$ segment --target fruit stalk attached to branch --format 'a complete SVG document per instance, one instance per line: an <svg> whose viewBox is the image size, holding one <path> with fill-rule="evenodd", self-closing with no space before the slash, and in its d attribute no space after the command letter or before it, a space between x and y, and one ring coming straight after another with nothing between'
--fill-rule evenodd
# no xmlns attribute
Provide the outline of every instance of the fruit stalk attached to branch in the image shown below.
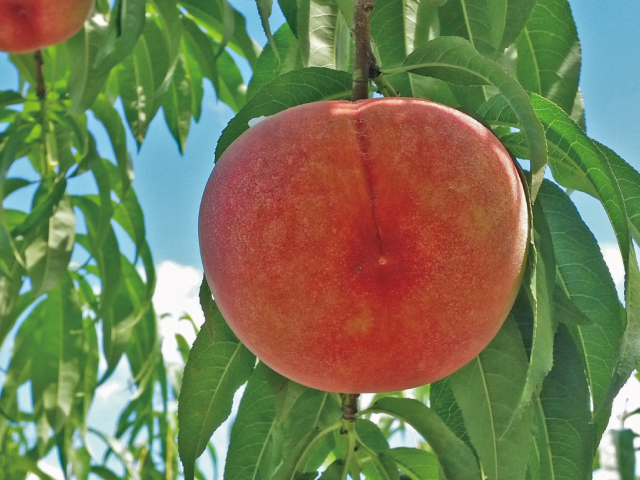
<svg viewBox="0 0 640 480"><path fill-rule="evenodd" d="M344 394L343 398L342 411L342 418L344 421L351 422L355 421L358 411L358 402L359 394Z"/></svg>
<svg viewBox="0 0 640 480"><path fill-rule="evenodd" d="M43 63L43 59L41 50L36 50L34 54L36 67L37 83L36 89L38 98L44 103L46 93L44 80Z"/></svg>
<svg viewBox="0 0 640 480"><path fill-rule="evenodd" d="M380 74L380 70L377 64L376 59L371 48L371 43L369 23L370 14L374 7L374 0L355 0L353 34L355 39L354 46L354 55L353 76L352 99L354 101L368 98L369 94L369 80L376 77Z"/></svg>

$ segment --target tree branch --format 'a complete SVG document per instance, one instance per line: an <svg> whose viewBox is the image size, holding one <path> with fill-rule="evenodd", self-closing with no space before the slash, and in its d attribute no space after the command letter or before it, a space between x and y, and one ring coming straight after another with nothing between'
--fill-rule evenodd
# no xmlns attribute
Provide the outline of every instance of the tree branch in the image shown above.
<svg viewBox="0 0 640 480"><path fill-rule="evenodd" d="M41 50L37 50L34 55L35 57L37 81L36 89L38 98L43 101L45 97L45 87L43 71L43 61L42 54Z"/></svg>
<svg viewBox="0 0 640 480"><path fill-rule="evenodd" d="M369 80L376 77L381 73L371 47L371 43L369 21L370 14L374 7L374 0L355 0L353 33L355 41L354 48L353 82L352 93L352 101L369 98Z"/></svg>
<svg viewBox="0 0 640 480"><path fill-rule="evenodd" d="M343 399L342 410L342 416L343 420L347 422L354 422L358 411L358 400L359 394L345 394Z"/></svg>

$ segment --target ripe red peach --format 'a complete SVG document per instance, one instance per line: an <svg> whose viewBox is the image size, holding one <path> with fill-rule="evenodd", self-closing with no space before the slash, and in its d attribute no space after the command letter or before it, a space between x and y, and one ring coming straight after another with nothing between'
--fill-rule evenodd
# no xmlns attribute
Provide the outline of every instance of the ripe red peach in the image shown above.
<svg viewBox="0 0 640 480"><path fill-rule="evenodd" d="M526 196L513 160L494 135L474 119L449 107L420 99L388 98L354 102L328 101L301 105L271 116L246 131L227 149L216 164L203 195L199 220L200 247L206 277L221 313L242 342L266 364L288 378L313 388L346 393L397 391L433 382L459 369L477 355L494 337L509 313L521 283L527 249L529 221Z"/></svg>
<svg viewBox="0 0 640 480"><path fill-rule="evenodd" d="M65 41L79 31L88 17L94 5L94 0L0 0L0 51L12 53L26 53Z"/></svg>

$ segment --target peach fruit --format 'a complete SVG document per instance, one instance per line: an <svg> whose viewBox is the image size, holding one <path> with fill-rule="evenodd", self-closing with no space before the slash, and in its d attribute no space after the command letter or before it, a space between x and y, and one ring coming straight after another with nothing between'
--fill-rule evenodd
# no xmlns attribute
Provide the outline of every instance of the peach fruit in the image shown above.
<svg viewBox="0 0 640 480"><path fill-rule="evenodd" d="M212 172L202 199L199 220L200 249L207 281L224 318L243 343L271 368L294 381L317 389L347 393L397 391L433 382L459 369L477 355L494 337L509 313L521 282L527 249L529 221L526 196L513 160L494 135L474 119L449 107L420 99L388 98L354 102L328 101L301 105L271 116L246 131L224 152Z"/></svg>
<svg viewBox="0 0 640 480"><path fill-rule="evenodd" d="M12 53L25 53L37 50L41 48L63 42L80 30L91 12L94 4L94 0L0 0L0 51Z"/></svg>

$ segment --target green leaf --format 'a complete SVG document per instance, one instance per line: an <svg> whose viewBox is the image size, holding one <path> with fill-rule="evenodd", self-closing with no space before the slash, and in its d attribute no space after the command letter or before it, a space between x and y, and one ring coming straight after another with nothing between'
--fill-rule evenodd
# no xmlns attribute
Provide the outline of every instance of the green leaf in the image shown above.
<svg viewBox="0 0 640 480"><path fill-rule="evenodd" d="M530 186L533 203L543 179L547 158L544 131L533 109L527 94L517 81L496 63L482 56L466 40L455 37L439 37L412 52L407 58L401 67L383 72L383 74L399 73L405 71L438 78L459 85L494 85L506 99L517 117L531 148L530 152L532 179Z"/></svg>
<svg viewBox="0 0 640 480"><path fill-rule="evenodd" d="M373 451L377 453L381 453L389 449L389 445L385 437L376 424L369 420L365 419L358 419L355 423L355 427L356 433L360 442Z"/></svg>
<svg viewBox="0 0 640 480"><path fill-rule="evenodd" d="M114 189L117 195L121 198L128 189L134 176L132 164L129 152L126 143L126 134L122 119L115 108L111 104L104 95L99 94L92 106L92 111L95 115L98 121L102 123L106 130L115 156L121 181L121 188Z"/></svg>
<svg viewBox="0 0 640 480"><path fill-rule="evenodd" d="M274 54L278 62L280 61L279 53L273 36L269 22L269 19L272 13L273 0L255 0L258 7L259 14L264 32L266 36Z"/></svg>
<svg viewBox="0 0 640 480"><path fill-rule="evenodd" d="M31 372L32 390L36 411L39 405L43 408L49 423L56 432L60 431L69 415L74 404L77 389L82 373L81 365L84 359L83 344L83 322L78 297L69 275L65 275L57 288L50 291L47 297L34 311L22 327L29 338L37 362Z"/></svg>
<svg viewBox="0 0 640 480"><path fill-rule="evenodd" d="M134 480L143 480L136 465L136 460L134 455L126 446L123 442L116 438L106 435L98 430L92 429L91 431L105 442L109 448L109 451L116 455L126 470L127 478Z"/></svg>
<svg viewBox="0 0 640 480"><path fill-rule="evenodd" d="M217 94L219 99L228 105L237 113L244 105L246 100L245 85L238 67L229 53L224 51L218 59L218 70L219 76Z"/></svg>
<svg viewBox="0 0 640 480"><path fill-rule="evenodd" d="M146 241L146 233L144 221L144 214L134 190L129 188L119 204L114 205L113 218L125 231L133 241L136 247L136 257Z"/></svg>
<svg viewBox="0 0 640 480"><path fill-rule="evenodd" d="M269 116L294 106L315 101L350 98L351 92L351 76L347 73L324 68L307 68L289 72L279 76L264 86L242 109L229 123L221 135L216 148L216 161L224 151L240 134L249 129L248 121L263 116Z"/></svg>
<svg viewBox="0 0 640 480"><path fill-rule="evenodd" d="M433 453L413 448L399 447L388 450L385 454L391 457L400 468L400 470L407 474L411 480L438 480L439 476L439 467L437 458Z"/></svg>
<svg viewBox="0 0 640 480"><path fill-rule="evenodd" d="M115 298L112 304L103 314L104 324L104 353L108 364L108 368L100 382L102 382L111 375L123 354L127 353L130 366L135 379L139 386L147 380L145 367L152 365L157 361L156 345L159 341L157 333L155 314L151 306L151 300L148 294L146 286L135 267L124 255L120 255L121 276Z"/></svg>
<svg viewBox="0 0 640 480"><path fill-rule="evenodd" d="M0 109L10 105L20 104L24 101L23 97L18 92L9 90L7 91L0 91Z"/></svg>
<svg viewBox="0 0 640 480"><path fill-rule="evenodd" d="M580 356L565 326L559 325L554 345L554 367L544 381L539 400L536 404L536 444L540 453L541 463L541 479L556 478L563 478L581 480L591 478L591 465L594 453L593 427L591 423L590 400L588 386Z"/></svg>
<svg viewBox="0 0 640 480"><path fill-rule="evenodd" d="M556 274L559 285L574 305L590 319L592 323L587 325L573 325L569 329L582 356L587 374L595 410L600 410L606 401L606 395L615 366L624 329L624 320L615 286L595 238L581 219L577 210L567 195L549 182L545 182L541 190L540 201L551 232L557 266Z"/></svg>
<svg viewBox="0 0 640 480"><path fill-rule="evenodd" d="M616 467L620 480L635 480L635 454L634 439L638 436L632 429L621 429L619 430L612 430L610 431L615 447Z"/></svg>
<svg viewBox="0 0 640 480"><path fill-rule="evenodd" d="M533 312L531 330L531 345L529 353L529 361L525 383L508 428L519 420L521 413L530 403L533 395L552 367L553 361L553 340L556 328L556 321L554 317L553 298L555 287L555 272L556 266L551 234L540 202L536 202L533 207L533 243L530 255L532 275L528 291Z"/></svg>
<svg viewBox="0 0 640 480"><path fill-rule="evenodd" d="M298 41L291 30L289 25L285 23L278 30L274 36L275 43L279 53L280 60L279 63L272 49L265 49L258 58L252 77L247 90L247 99L252 98L259 90L264 85L277 76L292 70L302 68L302 63Z"/></svg>
<svg viewBox="0 0 640 480"><path fill-rule="evenodd" d="M349 53L351 44L350 30L336 2L332 0L298 0L297 31L303 65L309 67L323 67L347 71L351 65Z"/></svg>
<svg viewBox="0 0 640 480"><path fill-rule="evenodd" d="M594 323L573 303L573 301L568 296L564 288L557 284L554 290L554 318L558 321L570 325L590 325Z"/></svg>
<svg viewBox="0 0 640 480"><path fill-rule="evenodd" d="M203 76L209 79L216 90L219 90L218 81L218 74L216 60L214 53L215 48L214 43L211 38L204 33L193 20L188 17L185 16L181 17L183 33L183 49L186 55L190 57L197 62Z"/></svg>
<svg viewBox="0 0 640 480"><path fill-rule="evenodd" d="M576 174L591 185L592 191L603 205L614 229L626 268L628 267L629 249L630 238L626 211L619 185L606 158L598 148L574 122L554 103L535 94L531 94L531 99L537 116L545 127L546 135L551 150L555 151L555 158L559 158L562 162L575 169Z"/></svg>
<svg viewBox="0 0 640 480"><path fill-rule="evenodd" d="M79 197L74 195L73 200L75 206L79 207L83 214L89 231L88 235L76 234L76 241L90 253L97 263L99 277L101 281L101 290L98 315L102 320L104 350L108 362L111 361L107 374L104 378L108 377L115 368L120 356L112 353L112 331L114 320L113 307L117 297L120 283L122 279L122 261L116 236L110 224L103 242L99 244L96 240L96 235L99 216L99 206L87 196Z"/></svg>
<svg viewBox="0 0 640 480"><path fill-rule="evenodd" d="M297 22L298 4L297 0L279 0L278 2L284 15L286 22L290 28L292 32L296 38L298 37L297 28Z"/></svg>
<svg viewBox="0 0 640 480"><path fill-rule="evenodd" d="M620 248L622 252L625 265L625 292L626 314L626 326L620 348L620 353L610 387L605 400L603 410L606 410L624 384L630 376L640 360L640 273L633 244L629 239L628 252L628 258L624 256L624 245L620 244ZM609 166L615 163L619 165L624 163L613 151L597 143ZM618 177L612 167L613 174L619 186L623 179ZM628 211L627 199L623 194L626 215ZM596 418L602 411L595 410Z"/></svg>
<svg viewBox="0 0 640 480"><path fill-rule="evenodd" d="M525 25L537 0L450 0L446 2L440 2L441 35L452 35L462 37L470 41L479 52L491 58L501 55L506 48L513 43Z"/></svg>
<svg viewBox="0 0 640 480"><path fill-rule="evenodd" d="M108 71L116 65L132 51L142 32L145 24L146 0L118 0L114 6L109 22L109 26L104 33L106 40L100 47L96 53L94 62L91 66L96 70L101 72Z"/></svg>
<svg viewBox="0 0 640 480"><path fill-rule="evenodd" d="M400 480L397 466L392 457L384 454L373 456L371 460L363 464L362 471L366 476L367 479L376 480ZM357 474L354 474L352 469L352 477L358 478ZM362 456L366 458L363 451Z"/></svg>
<svg viewBox="0 0 640 480"><path fill-rule="evenodd" d="M127 121L139 148L144 140L148 127L155 114L154 98L156 89L154 82L153 61L149 49L149 45L142 36L132 54L121 63L122 67L118 72L118 83Z"/></svg>
<svg viewBox="0 0 640 480"><path fill-rule="evenodd" d="M460 408L456 402L454 394L451 385L451 377L449 376L431 384L429 398L430 406L438 415L452 432L459 438L464 441L471 450L473 448L469 439Z"/></svg>
<svg viewBox="0 0 640 480"><path fill-rule="evenodd" d="M347 469L343 460L342 459L338 459L328 466L326 470L322 474L318 480L344 480L347 475L343 475Z"/></svg>
<svg viewBox="0 0 640 480"><path fill-rule="evenodd" d="M188 135L191 124L192 106L194 102L193 97L193 92L192 81L187 68L187 61L184 55L180 55L170 84L167 93L164 98L163 107L164 114L167 125L178 145L180 153L184 154Z"/></svg>
<svg viewBox="0 0 640 480"><path fill-rule="evenodd" d="M106 467L100 466L92 465L90 470L92 474L98 475L104 480L122 480L122 478L117 475Z"/></svg>
<svg viewBox="0 0 640 480"><path fill-rule="evenodd" d="M198 60L187 53L188 54L182 56L185 58L185 74L191 81L191 103L190 107L193 117L197 123L199 122L202 112L204 92L203 82L205 78Z"/></svg>
<svg viewBox="0 0 640 480"><path fill-rule="evenodd" d="M215 41L221 42L223 38L225 29L224 20L224 13L220 10L218 2L206 0L180 0L179 2L196 21L206 28ZM237 11L233 8L233 19L234 29L233 34L229 40L228 46L237 53L245 57L252 67L254 66L260 49L248 35L245 18Z"/></svg>
<svg viewBox="0 0 640 480"><path fill-rule="evenodd" d="M78 390L81 396L82 421L80 427L80 431L86 446L87 442L89 411L92 405L92 401L98 384L98 379L100 355L100 351L95 324L91 318L87 317L83 319L84 328L83 331L83 342L82 346L84 361L81 382L81 386Z"/></svg>
<svg viewBox="0 0 640 480"><path fill-rule="evenodd" d="M39 187L33 202L32 210L24 221L13 229L12 234L15 238L15 236L25 235L33 229L42 224L46 223L48 219L53 214L56 207L60 202L65 194L67 182L65 176L60 176L50 181L44 180Z"/></svg>
<svg viewBox="0 0 640 480"><path fill-rule="evenodd" d="M268 456L268 447L271 442L276 423L276 404L272 383L278 384L288 381L260 362L249 379L239 407L238 414L231 430L229 449L225 465L224 480L239 480L261 478L269 478L271 463L278 460Z"/></svg>
<svg viewBox="0 0 640 480"><path fill-rule="evenodd" d="M386 397L377 401L363 413L375 412L387 414L409 423L429 444L436 455L445 477L460 480L480 480L480 471L474 455L470 448L452 432L448 428L436 413L417 400L404 398Z"/></svg>
<svg viewBox="0 0 640 480"><path fill-rule="evenodd" d="M408 51L405 38L406 30L408 20L405 16L405 3L401 0L377 0L371 13L370 22L371 35L377 48L377 59L381 68L393 68L401 65L407 55Z"/></svg>
<svg viewBox="0 0 640 480"><path fill-rule="evenodd" d="M595 141L594 141L601 153L605 156L620 187L627 212L631 233L636 242L640 242L640 173L609 148Z"/></svg>
<svg viewBox="0 0 640 480"><path fill-rule="evenodd" d="M182 31L181 15L175 0L152 0L158 15L154 17L153 21L147 20L144 33L147 44L152 56L154 71L154 81L156 88L154 98L155 102L163 95L172 79L173 73L177 63L181 45Z"/></svg>
<svg viewBox="0 0 640 480"><path fill-rule="evenodd" d="M97 69L95 63L102 48L107 41L108 27L100 21L99 17L95 16L85 22L83 30L69 39L66 43L69 51L69 55L73 60L71 64L71 73L69 79L68 86L71 102L68 112L72 114L79 114L90 108L106 82L110 72L108 68Z"/></svg>
<svg viewBox="0 0 640 480"><path fill-rule="evenodd" d="M316 444L322 441L331 430L338 428L341 415L341 408L334 394L311 389L305 389L295 402L279 420L273 434L274 444L273 451L276 458L282 458L284 462L275 468L272 478L278 478L289 480L297 478L296 474L305 470L304 466L309 463L311 451ZM311 469L315 470L317 466L312 464Z"/></svg>
<svg viewBox="0 0 640 480"><path fill-rule="evenodd" d="M107 165L109 162L104 159L99 159L93 163L91 170L95 179L98 189L99 211L99 215L97 219L95 228L92 233L95 235L95 241L98 245L102 243L111 225L110 221L113 214L113 209L111 197L111 187L109 174Z"/></svg>
<svg viewBox="0 0 640 480"><path fill-rule="evenodd" d="M450 0L441 6L439 10L442 36L455 36L465 38L479 52L483 55L490 58L495 56L497 44L499 44L501 32L499 26L504 27L506 11L505 2L500 2L489 0Z"/></svg>
<svg viewBox="0 0 640 480"><path fill-rule="evenodd" d="M507 431L520 400L527 373L527 359L520 333L512 316L509 316L502 328L488 346L471 362L451 376L451 383L457 402L461 409L470 439L480 459L485 474L489 480L524 480L532 420L532 411L530 407L523 411L518 421Z"/></svg>
<svg viewBox="0 0 640 480"><path fill-rule="evenodd" d="M517 40L517 78L526 90L536 93L551 100L563 109L567 114L571 114L578 89L581 63L581 51L576 28L568 0L538 0L524 29Z"/></svg>
<svg viewBox="0 0 640 480"><path fill-rule="evenodd" d="M18 296L19 291L22 286L22 282L16 281L19 279L11 279L5 276L0 276L0 311L2 315L0 318L0 344L4 344L9 333L14 326L16 322L26 309L30 307L36 298L32 290L29 290Z"/></svg>
<svg viewBox="0 0 640 480"><path fill-rule="evenodd" d="M404 5L404 28L405 32L404 37L405 46L407 55L422 46L432 39L440 33L440 24L437 7L438 1L443 4L442 0L433 1L405 0Z"/></svg>
<svg viewBox="0 0 640 480"><path fill-rule="evenodd" d="M72 204L68 195L64 195L54 209L53 213L48 220L48 227L29 244L25 251L25 257L27 269L36 297L56 287L62 278L66 274L71 255L75 242L75 232L76 222Z"/></svg>
<svg viewBox="0 0 640 480"><path fill-rule="evenodd" d="M397 466L391 457L386 455L389 450L389 446L387 440L382 432L376 424L366 419L357 419L355 425L356 437L359 457L363 462L363 471L367 477L373 480L399 480L398 470Z"/></svg>
<svg viewBox="0 0 640 480"><path fill-rule="evenodd" d="M178 440L180 456L184 467L184 475L187 480L193 479L195 461L205 449L212 434L231 412L233 397L237 389L249 378L254 366L255 358L239 341L227 325L212 299L206 281L203 282L200 292L200 300L205 316L205 324L198 334L186 365L180 394L178 414L179 428Z"/></svg>
<svg viewBox="0 0 640 480"><path fill-rule="evenodd" d="M501 46L498 50L498 55L515 41L527 23L538 0L507 0L506 11L506 16L504 24L504 29Z"/></svg>

